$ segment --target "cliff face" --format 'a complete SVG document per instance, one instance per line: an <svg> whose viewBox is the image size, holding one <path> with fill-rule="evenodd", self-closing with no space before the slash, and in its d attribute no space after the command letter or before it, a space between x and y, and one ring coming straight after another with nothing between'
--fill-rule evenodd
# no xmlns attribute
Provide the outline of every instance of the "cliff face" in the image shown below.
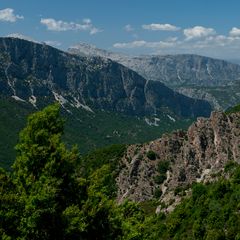
<svg viewBox="0 0 240 240"><path fill-rule="evenodd" d="M133 145L129 146L127 152L121 162L121 170L117 179L118 191L118 200L121 201L126 198L136 201L144 201L153 198L155 192L160 190L162 193L160 200L168 205L172 200L176 204L181 200L176 196L176 189L186 189L194 182L205 182L213 180L213 175L222 170L226 163L231 160L240 163L240 112L227 115L220 112L212 112L210 119L200 118L193 124L189 128L187 132L179 131L173 133L169 135L165 135L161 138L143 145ZM149 151L154 151L156 158L149 159L148 155ZM162 183L156 182L157 176L164 176ZM166 169L160 168L164 163L168 163ZM169 211L174 206L170 206Z"/></svg>
<svg viewBox="0 0 240 240"><path fill-rule="evenodd" d="M161 83L157 82L148 81L133 71L117 63L105 58L97 57L83 57L69 54L46 45L15 38L0 38L0 93L15 98L16 100L29 102L36 106L40 105L44 101L51 101L56 100L63 106L69 104L76 107L82 106L87 109L94 108L120 112L133 115L145 115L158 114L163 112L170 113L182 117L208 116L211 109L210 105L204 101L197 101L174 92Z"/></svg>

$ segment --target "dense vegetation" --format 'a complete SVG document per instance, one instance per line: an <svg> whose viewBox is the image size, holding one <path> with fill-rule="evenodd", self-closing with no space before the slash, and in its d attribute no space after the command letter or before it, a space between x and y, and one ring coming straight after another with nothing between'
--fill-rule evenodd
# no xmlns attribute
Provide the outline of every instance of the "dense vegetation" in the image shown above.
<svg viewBox="0 0 240 240"><path fill-rule="evenodd" d="M226 114L237 113L235 112L240 112L240 104L238 105L237 105L231 108L226 111Z"/></svg>
<svg viewBox="0 0 240 240"><path fill-rule="evenodd" d="M235 240L240 239L240 168L237 163L230 162L226 165L224 177L220 178L217 182L204 185L199 183L192 186L192 196L187 198L170 214L166 215L162 213L156 215L153 210L157 203L149 202L138 204L127 201L120 205L115 202L116 190L114 179L118 170L118 162L124 153L125 145L116 145L93 152L83 157L80 156L76 147L69 150L62 141L63 131L63 121L60 116L59 106L54 105L46 108L42 111L32 114L28 119L27 126L21 131L18 144L16 145L17 155L12 172L7 172L1 169L0 174L0 236L4 239L61 239L125 239L129 240L146 239L207 239L218 239ZM164 175L170 166L167 161L159 164L159 175Z"/></svg>
<svg viewBox="0 0 240 240"><path fill-rule="evenodd" d="M62 109L61 111L65 119L65 131L63 136L63 140L67 145L68 147L77 144L82 155L85 154L94 149L107 146L114 143L117 144L121 144L142 143L157 138L168 129L169 133L172 129L187 128L192 123L193 119L189 120L179 120L175 122L171 121L168 117L164 116L158 126L149 126L144 119L133 116L127 116L122 114L104 111L89 112L83 109L76 109L69 106L72 115ZM17 101L13 99L4 97L0 95L0 105L1 109L0 114L0 133L1 137L0 148L0 166L8 170L13 163L16 155L14 148L18 140L18 133L24 126L27 115L36 111L36 109L30 104L23 102Z"/></svg>
<svg viewBox="0 0 240 240"><path fill-rule="evenodd" d="M54 105L47 108L40 112L35 113L28 118L28 125L20 132L19 142L16 147L17 153L17 157L13 167L13 173L8 173L3 170L0 173L0 191L1 196L0 203L0 234L3 239L113 239L123 236L125 231L130 231L128 224L124 225L126 217L130 221L137 221L139 212L138 207L131 203L126 203L118 207L113 199L115 190L113 182L112 169L116 164L114 159L120 157L124 149L123 146L114 146L108 149L96 152L95 156L89 155L82 159L79 155L76 147L70 150L67 149L61 140L63 133L63 121L60 117L60 111L58 106ZM91 159L99 164L96 166L86 166L86 163ZM89 175L84 178L86 174L81 174L84 168ZM109 161L106 161L106 154L109 154Z"/></svg>

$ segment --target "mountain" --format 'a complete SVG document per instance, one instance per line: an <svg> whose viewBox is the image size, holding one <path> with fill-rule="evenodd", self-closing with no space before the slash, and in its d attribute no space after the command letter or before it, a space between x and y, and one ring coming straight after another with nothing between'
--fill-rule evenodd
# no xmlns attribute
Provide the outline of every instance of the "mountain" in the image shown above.
<svg viewBox="0 0 240 240"><path fill-rule="evenodd" d="M56 101L61 104L63 113L66 119L66 133L64 137L65 142L69 145L77 143L81 152L85 153L89 150L115 143L128 143L145 142L160 136L164 132L178 128L187 127L196 116L208 116L211 110L210 106L207 102L195 100L174 92L161 83L146 80L133 71L113 61L97 57L90 57L76 56L46 45L13 37L7 38L0 38L0 113L1 125L0 132L2 139L0 146L0 165L8 168L13 162L15 155L13 149L18 139L17 134L24 125L27 115L47 105Z"/></svg>
<svg viewBox="0 0 240 240"><path fill-rule="evenodd" d="M93 46L85 44L79 44L70 48L68 52L88 56L102 56L114 60L135 71L145 78L150 80L159 81L165 84L169 87L177 91L190 97L194 97L200 99L204 99L208 101L217 109L225 109L240 102L240 65L217 59L196 55L187 54L171 55L159 55L141 56L133 57L114 53L99 49ZM227 98L222 97L224 91Z"/></svg>
<svg viewBox="0 0 240 240"><path fill-rule="evenodd" d="M182 197L187 194L190 187L194 182L212 182L220 176L225 165L230 161L240 163L240 124L240 115L239 106L232 113L228 114L221 112L213 112L210 118L199 118L196 122L191 125L187 131L178 131L164 135L160 138L145 144L129 146L124 156L120 162L120 173L116 179L118 188L118 199L121 203L125 198L140 202L150 200L155 197L159 199L162 206L158 211L172 211L177 204L179 204Z"/></svg>
<svg viewBox="0 0 240 240"><path fill-rule="evenodd" d="M84 108L92 112L91 108L114 111L132 115L146 115L159 114L164 111L179 116L184 117L207 116L211 109L207 103L202 101L197 101L174 92L161 83L154 81L148 81L133 71L119 64L108 59L97 57L82 57L66 53L46 45L15 38L1 38L0 41L0 77L1 84L0 93L6 95L11 96L17 100L29 102L37 106L44 101L50 101L57 100L62 106L69 105Z"/></svg>

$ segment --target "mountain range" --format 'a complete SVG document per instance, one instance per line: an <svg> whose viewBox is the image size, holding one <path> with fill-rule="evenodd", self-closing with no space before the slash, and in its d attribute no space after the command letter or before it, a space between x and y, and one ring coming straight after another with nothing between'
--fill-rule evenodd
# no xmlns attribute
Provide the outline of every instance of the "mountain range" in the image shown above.
<svg viewBox="0 0 240 240"><path fill-rule="evenodd" d="M111 59L135 71L145 78L150 80L159 81L178 92L185 94L186 96L208 100L215 109L222 109L222 110L237 104L240 100L240 65L223 60L210 58L203 56L189 54L169 55L157 55L135 56L130 56L116 53L96 48L95 46L82 43L69 48L69 52L79 55L86 56L99 56Z"/></svg>
<svg viewBox="0 0 240 240"><path fill-rule="evenodd" d="M105 58L97 57L85 57L73 55L59 50L46 45L15 38L0 38L0 60L2 64L0 68L1 86L0 92L21 101L27 101L37 106L43 99L56 100L63 106L68 104L77 107L82 107L92 112L91 108L120 112L132 115L149 115L162 113L164 109L168 112L179 116L190 117L209 114L210 108L206 102L194 100L172 91L163 84L159 82L146 80L135 72L117 63Z"/></svg>

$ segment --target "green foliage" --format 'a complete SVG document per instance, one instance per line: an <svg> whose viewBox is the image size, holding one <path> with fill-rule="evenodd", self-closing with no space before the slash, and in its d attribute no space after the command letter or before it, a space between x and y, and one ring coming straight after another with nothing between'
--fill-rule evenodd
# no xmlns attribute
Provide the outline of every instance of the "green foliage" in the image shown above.
<svg viewBox="0 0 240 240"><path fill-rule="evenodd" d="M167 178L166 174L161 174L154 177L154 182L157 184L162 184Z"/></svg>
<svg viewBox="0 0 240 240"><path fill-rule="evenodd" d="M170 162L168 161L160 161L158 165L158 169L157 169L160 174L166 174L167 170L169 170L170 164Z"/></svg>
<svg viewBox="0 0 240 240"><path fill-rule="evenodd" d="M227 172L231 172L236 169L236 168L238 164L236 162L232 161L228 161L224 168L224 171Z"/></svg>
<svg viewBox="0 0 240 240"><path fill-rule="evenodd" d="M240 167L234 163L234 170L229 180L221 179L217 182L205 185L197 183L192 186L192 196L181 203L172 213L167 216L166 220L159 220L156 224L163 227L160 228L165 229L157 235L154 233L148 237L152 240L154 235L156 239L215 239L236 239L240 231L240 219L239 212L240 206L239 202L240 198L240 184L239 177ZM231 169L233 168L233 164L231 164Z"/></svg>
<svg viewBox="0 0 240 240"><path fill-rule="evenodd" d="M16 156L14 149L14 147L17 143L18 139L18 133L24 126L27 115L33 111L33 108L27 104L23 102L17 101L12 98L9 99L5 97L0 95L0 133L1 137L0 146L0 167L9 170Z"/></svg>
<svg viewBox="0 0 240 240"><path fill-rule="evenodd" d="M19 222L18 219L19 213L21 210L21 206L19 205L16 193L16 187L13 182L12 177L11 175L7 173L2 169L0 167L0 237L1 235L3 239L9 239L13 238L13 239L17 237L17 230Z"/></svg>
<svg viewBox="0 0 240 240"><path fill-rule="evenodd" d="M159 188L157 188L154 193L154 197L157 199L159 199L160 198L162 194L162 190ZM161 183L163 182L159 182L159 184Z"/></svg>
<svg viewBox="0 0 240 240"><path fill-rule="evenodd" d="M155 160L156 158L156 153L154 151L150 150L147 152L147 157L151 160Z"/></svg>
<svg viewBox="0 0 240 240"><path fill-rule="evenodd" d="M80 150L81 154L86 154L94 150L114 144L130 144L138 142L141 143L146 142L159 137L166 131L170 132L177 128L186 129L193 121L193 119L187 120L179 120L175 122L169 121L168 117L164 116L161 117L161 125L157 126L148 126L143 118L132 116L127 116L123 114L105 111L96 110L92 113L80 108L78 109L68 106L68 108L73 114L68 113L63 109L60 111L66 120L65 127L65 132L63 136L63 142L69 147L75 144L77 144ZM15 159L16 155L14 148L18 140L18 133L24 126L27 115L37 110L31 106L32 105L9 98L3 97L0 94L0 133L1 137L0 148L0 167L2 167L9 170ZM39 102L40 102L45 99L40 99Z"/></svg>
<svg viewBox="0 0 240 240"><path fill-rule="evenodd" d="M103 165L108 164L110 165L110 168L113 172L118 166L119 161L123 156L124 154L126 149L126 145L115 145L117 144L107 147L92 151L81 158L81 162L80 164L82 169L82 173L85 177L88 176L96 170L102 167Z"/></svg>
<svg viewBox="0 0 240 240"><path fill-rule="evenodd" d="M21 216L19 220L19 234L25 239L61 239L64 234L63 224L61 219L64 211L73 204L79 204L84 197L84 188L80 183L77 177L76 168L80 156L75 148L70 151L66 149L65 145L60 141L63 133L63 121L60 117L60 109L58 105L52 105L39 112L32 114L28 119L27 125L20 134L19 138L19 142L16 147L17 153L17 157L13 166L14 182L16 186L22 208Z"/></svg>
<svg viewBox="0 0 240 240"><path fill-rule="evenodd" d="M240 112L240 104L238 105L237 105L227 110L226 113L227 114L235 113Z"/></svg>
<svg viewBox="0 0 240 240"><path fill-rule="evenodd" d="M121 239L124 235L128 236L137 235L137 230L131 226L144 218L141 210L133 203L128 203L119 207L112 198L115 196L115 183L113 175L113 170L125 150L125 146L113 146L107 149L97 151L96 154L90 154L80 159L77 149L68 150L62 142L63 128L63 121L60 116L60 109L58 105L52 105L39 112L32 114L28 119L27 125L20 134L19 141L16 147L17 151L17 157L13 167L13 172L11 175L0 169L0 191L1 195L0 202L0 233L3 239L60 239ZM87 173L85 177L82 172L85 167Z"/></svg>
<svg viewBox="0 0 240 240"><path fill-rule="evenodd" d="M162 184L167 178L166 172L167 174L167 172L170 168L170 162L165 160L166 161L160 161L157 168L158 174L158 175L154 177L154 180L156 184ZM159 194L158 190L155 194L159 195Z"/></svg>
<svg viewBox="0 0 240 240"><path fill-rule="evenodd" d="M115 145L108 148L96 151L84 156L80 157L76 148L68 150L62 141L63 129L63 120L61 119L58 105L46 107L43 111L35 113L29 117L27 125L20 134L19 141L16 147L18 154L11 174L0 168L0 234L3 239L22 239L27 240L60 239L99 239L150 240L161 239L165 240L172 239L227 239L232 240L240 239L240 202L240 166L230 161L225 167L225 171L229 179L222 178L216 182L205 185L199 183L193 184L191 197L187 198L168 215L162 213L155 215L155 208L159 204L156 200L138 204L128 201L118 204L114 200L116 191L115 178L119 167L119 159L124 155L125 145ZM158 176L166 177L166 173L170 168L170 163L166 161L161 161L158 166ZM185 190L180 188L176 194ZM161 193L159 189L159 197Z"/></svg>

